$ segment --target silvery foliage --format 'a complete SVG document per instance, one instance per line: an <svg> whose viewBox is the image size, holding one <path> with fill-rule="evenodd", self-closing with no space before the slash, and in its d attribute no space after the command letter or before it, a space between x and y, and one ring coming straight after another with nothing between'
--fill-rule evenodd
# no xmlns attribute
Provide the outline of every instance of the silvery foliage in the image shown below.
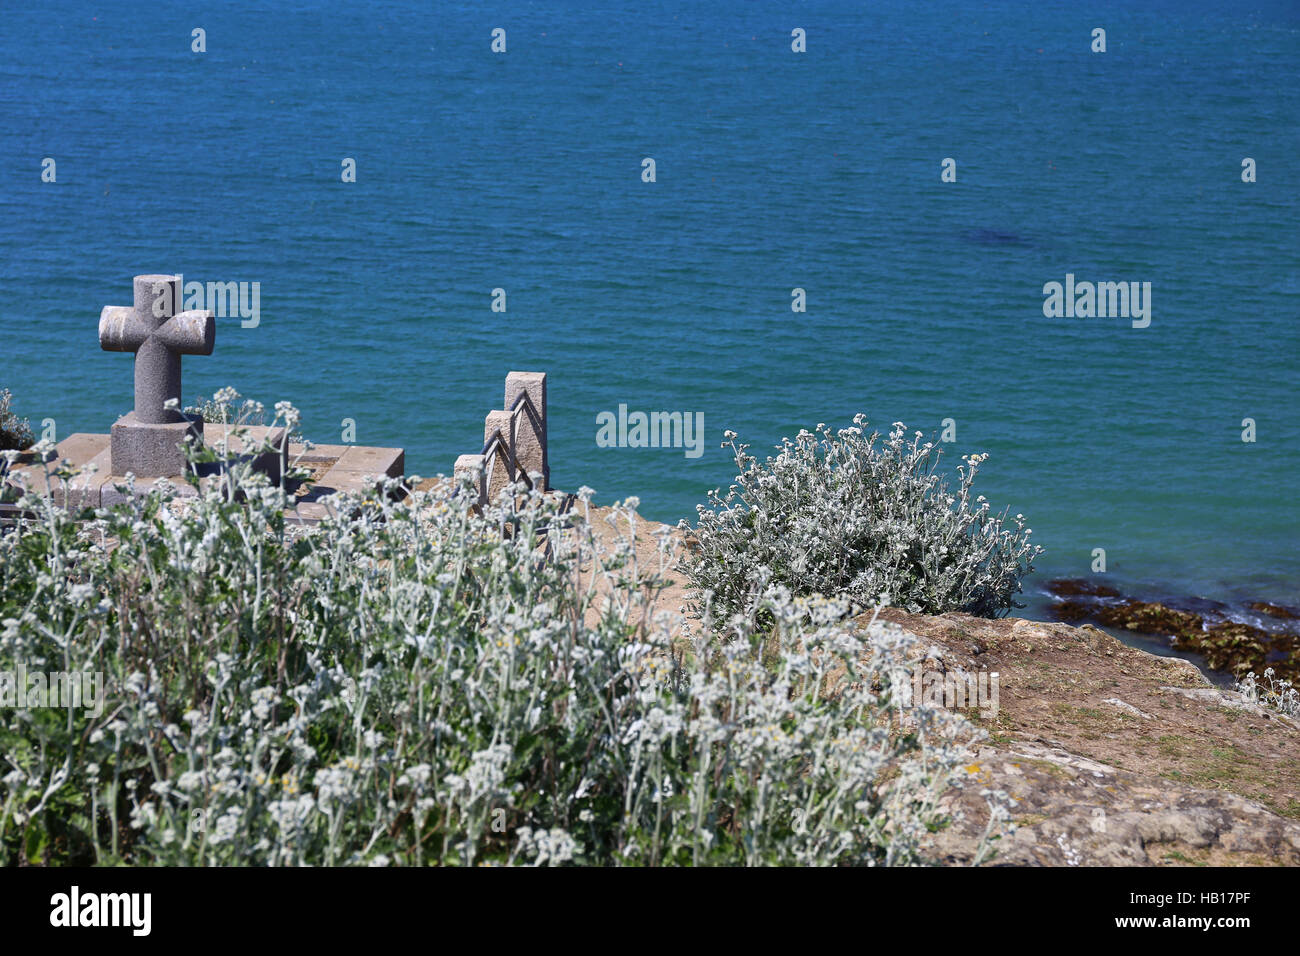
<svg viewBox="0 0 1300 956"><path fill-rule="evenodd" d="M699 506L694 536L698 547L686 565L697 612L709 606L724 614L745 611L774 583L797 593L842 596L868 606L879 600L916 613L961 611L980 616L998 616L1017 606L1013 599L1042 549L1031 545L1023 516L994 515L983 496L972 498L971 488L983 455L964 456L955 490L938 468L940 452L917 431L910 439L899 422L882 441L880 432L864 433L865 418L858 414L852 427L835 431L819 423L816 434L802 429L795 439L784 439L775 455L760 463L730 430L725 434L739 473L725 497L716 489L709 494L709 507Z"/></svg>
<svg viewBox="0 0 1300 956"><path fill-rule="evenodd" d="M0 390L0 450L24 450L35 440L28 419L19 419L11 407L12 397L8 388ZM0 476L4 473L3 465L0 465Z"/></svg>
<svg viewBox="0 0 1300 956"><path fill-rule="evenodd" d="M1252 670L1242 681L1235 685L1234 690L1243 695L1247 700L1263 705L1290 718L1300 718L1300 693L1289 680L1274 680L1275 671L1271 667L1265 669L1262 682Z"/></svg>
<svg viewBox="0 0 1300 956"><path fill-rule="evenodd" d="M184 413L200 416L204 422L216 424L237 424L255 426L266 425L266 409L262 404L252 399L246 399L236 404L242 397L230 389L223 389L211 398L201 396L195 399L195 403L185 408Z"/></svg>
<svg viewBox="0 0 1300 956"><path fill-rule="evenodd" d="M915 638L888 624L851 625L844 602L798 599L775 587L757 600L772 622L761 634L742 619L706 625L685 639L674 616L651 614L661 566L642 567L629 539L605 548L593 532L588 492L572 514L561 514L553 500L514 487L518 499L477 513L468 496L437 489L394 501L387 494L331 496L332 516L308 535L289 535L283 516L287 495L236 463L227 482L210 485L198 498L170 502L158 493L96 512L80 525L34 489L24 500L37 519L0 536L0 669L102 671L108 684L103 715L10 708L0 711L0 861L221 865L597 864L614 865L906 864L923 860L925 835L946 821L941 797L960 781L976 731L958 714L920 705L900 719L890 696L910 678L903 664ZM986 836L995 838L1007 812L993 799ZM294 427L298 414L282 402L275 421Z"/></svg>
<svg viewBox="0 0 1300 956"><path fill-rule="evenodd" d="M194 404L183 408L186 415L196 415L206 423L239 428L265 426L268 422L268 411L262 403L250 398L245 398L232 388L227 387L219 390L210 398L202 396L197 397ZM290 441L294 443L304 443L304 438L298 431L292 431Z"/></svg>

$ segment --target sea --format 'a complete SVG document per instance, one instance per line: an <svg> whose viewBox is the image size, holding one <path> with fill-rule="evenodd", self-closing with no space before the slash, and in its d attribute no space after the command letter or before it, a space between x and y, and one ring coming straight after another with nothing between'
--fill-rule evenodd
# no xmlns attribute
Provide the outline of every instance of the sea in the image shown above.
<svg viewBox="0 0 1300 956"><path fill-rule="evenodd" d="M635 495L646 518L676 523L735 476L724 429L761 451L817 423L847 427L857 412L885 431L896 420L943 441L946 462L986 452L975 491L1027 519L1045 553L1025 588L1031 615L1046 613L1042 581L1093 575L1101 551L1110 583L1128 593L1300 604L1300 401L1300 6L1293 2L896 2L383 2L51 3L8 7L0 19L0 383L39 433L103 432L132 405L131 357L99 349L96 323L103 305L130 305L133 274L181 273L187 281L258 284L258 315L218 317L215 354L183 359L186 402L228 386L265 403L294 402L313 441L337 442L350 421L357 443L404 447L408 472L432 477L481 447L483 415L501 404L508 370L548 372L551 482L566 491L589 485L604 504ZM598 418L620 408L703 417L704 441L697 449L598 443ZM1072 281L1138 283L1148 316L1047 315L1045 286Z"/></svg>

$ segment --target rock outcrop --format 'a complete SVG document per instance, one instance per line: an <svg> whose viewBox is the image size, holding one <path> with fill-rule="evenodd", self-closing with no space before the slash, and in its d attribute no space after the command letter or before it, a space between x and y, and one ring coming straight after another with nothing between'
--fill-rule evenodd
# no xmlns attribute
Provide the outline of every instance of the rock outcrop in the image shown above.
<svg viewBox="0 0 1300 956"><path fill-rule="evenodd" d="M1300 723L1210 684L1191 663L1133 649L1094 627L1013 619L987 620L960 614L924 616L888 609L881 615L925 639L927 667L999 674L999 706L996 716L968 715L991 735L966 769L967 785L949 801L964 817L934 838L935 855L950 863L970 862L989 815L980 789L1002 790L1008 795L1014 832L997 841L993 865L1300 865Z"/></svg>

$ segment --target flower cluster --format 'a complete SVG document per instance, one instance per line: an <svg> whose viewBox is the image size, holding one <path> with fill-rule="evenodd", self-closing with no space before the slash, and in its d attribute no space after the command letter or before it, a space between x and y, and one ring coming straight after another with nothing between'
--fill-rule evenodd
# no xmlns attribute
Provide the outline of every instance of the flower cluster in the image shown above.
<svg viewBox="0 0 1300 956"><path fill-rule="evenodd" d="M1288 680L1275 680L1275 670L1270 667L1265 669L1263 682L1252 671L1241 681L1236 684L1234 690L1253 702L1261 704L1287 717L1300 718L1300 692Z"/></svg>

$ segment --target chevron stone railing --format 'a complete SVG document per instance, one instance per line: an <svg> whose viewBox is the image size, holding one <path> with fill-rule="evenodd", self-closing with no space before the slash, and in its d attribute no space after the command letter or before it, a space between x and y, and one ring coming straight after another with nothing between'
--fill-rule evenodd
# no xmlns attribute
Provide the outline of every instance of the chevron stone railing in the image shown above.
<svg viewBox="0 0 1300 956"><path fill-rule="evenodd" d="M504 410L489 411L484 424L484 444L480 453L459 456L453 468L457 486L469 481L480 507L495 499L513 482L522 481L527 487L545 491L550 490L547 448L547 373L512 371L506 376Z"/></svg>

